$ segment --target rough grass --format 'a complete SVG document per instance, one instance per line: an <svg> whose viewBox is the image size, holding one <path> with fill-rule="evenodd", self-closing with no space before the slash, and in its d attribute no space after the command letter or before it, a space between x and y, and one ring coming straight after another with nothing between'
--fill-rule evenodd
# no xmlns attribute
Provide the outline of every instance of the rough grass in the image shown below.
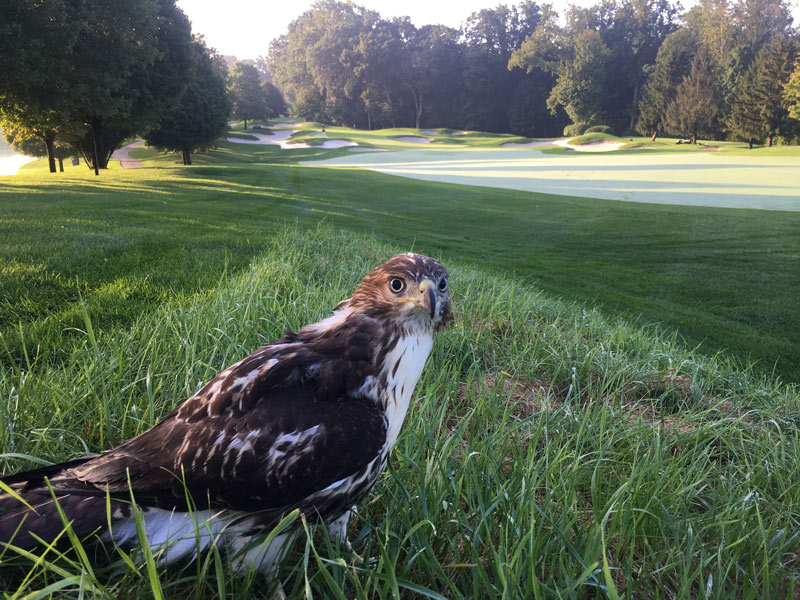
<svg viewBox="0 0 800 600"><path fill-rule="evenodd" d="M288 597L575 598L793 598L798 571L800 487L795 483L800 441L797 424L798 390L687 350L678 340L574 304L557 301L519 280L491 273L468 262L447 259L457 322L437 340L390 468L360 510L350 535L363 562L335 547L324 532L301 539L279 575ZM7 366L0 373L0 444L3 472L34 466L25 456L54 461L109 447L149 427L221 369L284 331L326 316L372 266L407 247L324 227L311 230L290 226L263 238L244 266L221 277L211 286L169 295L128 324L105 319L102 307L81 305L83 325L62 340L61 360ZM236 579L225 565L224 552L213 552L196 563L164 570L134 551L109 549L99 554L87 543L88 561L68 547L18 558L11 549L1 554L0 586L10 595L55 593L61 597L272 597L275 587L253 577Z"/></svg>

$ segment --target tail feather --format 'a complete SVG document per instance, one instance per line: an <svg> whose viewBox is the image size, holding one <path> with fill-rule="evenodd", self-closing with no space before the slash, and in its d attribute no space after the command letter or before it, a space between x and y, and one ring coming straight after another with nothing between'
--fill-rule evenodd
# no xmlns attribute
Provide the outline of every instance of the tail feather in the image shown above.
<svg viewBox="0 0 800 600"><path fill-rule="evenodd" d="M29 492L19 495L28 505L7 494L0 496L0 543L9 543L25 549L31 549L43 542L50 543L62 536L68 523L79 537L84 537L107 526L106 505L105 498L97 496L84 496L68 494L56 494L56 499L37 492ZM57 501L61 511L55 506Z"/></svg>
<svg viewBox="0 0 800 600"><path fill-rule="evenodd" d="M70 469L92 458L87 457L64 463L3 477L0 480L13 490L14 494L0 494L0 544L7 543L26 549L31 549L42 542L49 543L59 538L69 524L79 537L87 536L97 530L106 528L108 521L106 496L99 490L70 477ZM119 505L120 501L113 501L113 505ZM111 508L119 510L116 506Z"/></svg>

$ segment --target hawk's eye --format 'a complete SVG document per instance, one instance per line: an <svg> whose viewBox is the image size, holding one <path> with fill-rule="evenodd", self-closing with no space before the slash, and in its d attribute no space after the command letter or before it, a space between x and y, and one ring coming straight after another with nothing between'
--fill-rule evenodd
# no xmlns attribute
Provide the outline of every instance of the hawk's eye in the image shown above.
<svg viewBox="0 0 800 600"><path fill-rule="evenodd" d="M403 279L395 277L390 280L390 289L395 293L399 293L403 291L405 287L405 283Z"/></svg>
<svg viewBox="0 0 800 600"><path fill-rule="evenodd" d="M447 289L448 284L446 276L445 278L443 278L439 281L438 288L440 292L445 292Z"/></svg>

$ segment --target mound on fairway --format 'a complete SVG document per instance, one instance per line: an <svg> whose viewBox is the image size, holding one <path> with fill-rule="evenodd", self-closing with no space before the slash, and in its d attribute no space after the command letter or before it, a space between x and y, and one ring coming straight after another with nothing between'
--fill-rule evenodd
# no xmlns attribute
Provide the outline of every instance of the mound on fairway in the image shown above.
<svg viewBox="0 0 800 600"><path fill-rule="evenodd" d="M440 149L411 150L358 156L344 156L321 161L302 163L310 165L358 168L422 180L529 191L572 196L636 202L733 208L747 208L800 211L800 177L792 176L800 170L800 157L785 156L753 157L714 153L615 153L599 155L553 155L534 150L506 148L467 148L459 149L444 148Z"/></svg>

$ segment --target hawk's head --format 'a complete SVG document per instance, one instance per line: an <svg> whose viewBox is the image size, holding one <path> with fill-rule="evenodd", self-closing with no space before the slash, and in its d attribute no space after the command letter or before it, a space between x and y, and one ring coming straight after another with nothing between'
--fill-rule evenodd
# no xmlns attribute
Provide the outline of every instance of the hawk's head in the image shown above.
<svg viewBox="0 0 800 600"><path fill-rule="evenodd" d="M422 255L411 253L397 254L374 269L362 281L350 299L344 301L336 308L348 308L368 314L411 324L416 323L426 327L432 325L435 330L441 329L452 320L447 271L438 261Z"/></svg>

